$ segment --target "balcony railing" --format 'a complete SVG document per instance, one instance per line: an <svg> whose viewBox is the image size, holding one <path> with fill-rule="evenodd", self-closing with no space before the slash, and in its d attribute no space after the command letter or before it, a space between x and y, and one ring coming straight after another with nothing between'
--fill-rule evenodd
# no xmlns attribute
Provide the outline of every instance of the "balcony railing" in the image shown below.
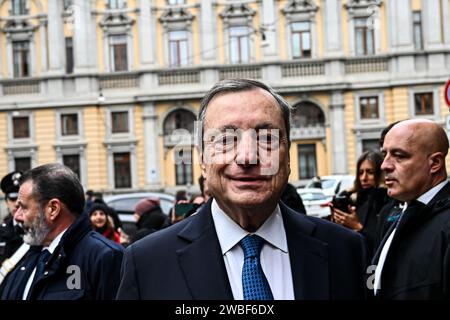
<svg viewBox="0 0 450 320"><path fill-rule="evenodd" d="M139 87L139 75L135 73L123 73L117 74L111 73L113 74L99 75L99 87L103 89L129 88Z"/></svg>
<svg viewBox="0 0 450 320"><path fill-rule="evenodd" d="M303 62L287 63L282 65L281 69L282 77L295 77L312 76L325 75L325 66L324 62L320 61L301 61Z"/></svg>
<svg viewBox="0 0 450 320"><path fill-rule="evenodd" d="M259 79L263 78L262 77L261 70L261 66L232 66L234 67L229 67L221 68L219 71L219 78L220 80L236 78Z"/></svg>
<svg viewBox="0 0 450 320"><path fill-rule="evenodd" d="M169 70L167 71L162 71L158 72L158 85L172 85L183 84L200 83L200 70Z"/></svg>
<svg viewBox="0 0 450 320"><path fill-rule="evenodd" d="M358 73L384 72L388 71L388 63L389 61L387 57L359 57L357 58L351 58L345 61L345 73L349 74Z"/></svg>
<svg viewBox="0 0 450 320"><path fill-rule="evenodd" d="M40 93L40 80L26 80L23 79L19 80L11 80L3 83L3 94L6 95L16 95L31 94Z"/></svg>
<svg viewBox="0 0 450 320"><path fill-rule="evenodd" d="M290 136L291 140L304 139L310 139L325 138L326 130L325 132L325 127L322 125L314 125L316 126L296 127L291 127Z"/></svg>

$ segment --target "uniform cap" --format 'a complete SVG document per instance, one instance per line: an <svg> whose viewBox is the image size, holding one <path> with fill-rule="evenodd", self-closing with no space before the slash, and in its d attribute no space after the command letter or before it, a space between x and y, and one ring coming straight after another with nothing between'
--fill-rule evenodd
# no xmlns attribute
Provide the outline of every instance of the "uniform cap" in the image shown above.
<svg viewBox="0 0 450 320"><path fill-rule="evenodd" d="M20 180L22 176L22 173L18 171L14 171L4 176L0 183L0 185L1 189L7 198L16 198L18 197L18 193L20 186Z"/></svg>

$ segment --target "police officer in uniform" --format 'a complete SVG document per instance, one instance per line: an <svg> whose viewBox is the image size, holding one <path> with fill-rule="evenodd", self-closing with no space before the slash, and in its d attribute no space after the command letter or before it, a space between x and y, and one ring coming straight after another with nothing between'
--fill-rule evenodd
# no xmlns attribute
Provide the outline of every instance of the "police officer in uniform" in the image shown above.
<svg viewBox="0 0 450 320"><path fill-rule="evenodd" d="M5 195L5 199L8 215L4 218L3 222L0 226L0 266L4 260L12 256L16 250L20 247L23 242L22 238L24 233L22 226L23 217L16 213L17 211L16 202L18 197L19 185L22 172L14 171L5 176L1 181L0 184L1 189Z"/></svg>

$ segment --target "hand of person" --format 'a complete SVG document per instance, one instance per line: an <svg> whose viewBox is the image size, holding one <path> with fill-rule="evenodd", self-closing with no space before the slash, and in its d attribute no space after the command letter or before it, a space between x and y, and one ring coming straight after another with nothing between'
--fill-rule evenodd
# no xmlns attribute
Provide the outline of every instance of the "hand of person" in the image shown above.
<svg viewBox="0 0 450 320"><path fill-rule="evenodd" d="M117 230L119 233L120 238L120 242L122 245L127 244L130 242L130 236L123 231L122 228L118 228L118 230Z"/></svg>
<svg viewBox="0 0 450 320"><path fill-rule="evenodd" d="M362 230L363 227L359 220L359 219L356 213L356 207L353 206L349 206L349 211L348 213L335 208L333 208L333 221L339 224L358 232Z"/></svg>

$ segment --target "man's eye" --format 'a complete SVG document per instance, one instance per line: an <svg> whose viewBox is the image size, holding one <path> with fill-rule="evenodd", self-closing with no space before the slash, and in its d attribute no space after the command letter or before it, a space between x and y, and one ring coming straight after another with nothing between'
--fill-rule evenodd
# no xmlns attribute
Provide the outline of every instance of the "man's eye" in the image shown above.
<svg viewBox="0 0 450 320"><path fill-rule="evenodd" d="M269 133L265 133L267 134L262 134L258 135L258 141L269 144L274 140L274 137Z"/></svg>
<svg viewBox="0 0 450 320"><path fill-rule="evenodd" d="M226 134L221 137L221 140L222 144L227 145L233 144L237 142L237 137L236 135Z"/></svg>
<svg viewBox="0 0 450 320"><path fill-rule="evenodd" d="M258 142L259 146L263 148L268 150L271 149L275 149L279 146L280 140L278 136L269 132L267 133L262 133L258 134Z"/></svg>
<svg viewBox="0 0 450 320"><path fill-rule="evenodd" d="M405 159L406 157L406 155L399 153L395 153L392 155L396 158L402 160L400 159Z"/></svg>

